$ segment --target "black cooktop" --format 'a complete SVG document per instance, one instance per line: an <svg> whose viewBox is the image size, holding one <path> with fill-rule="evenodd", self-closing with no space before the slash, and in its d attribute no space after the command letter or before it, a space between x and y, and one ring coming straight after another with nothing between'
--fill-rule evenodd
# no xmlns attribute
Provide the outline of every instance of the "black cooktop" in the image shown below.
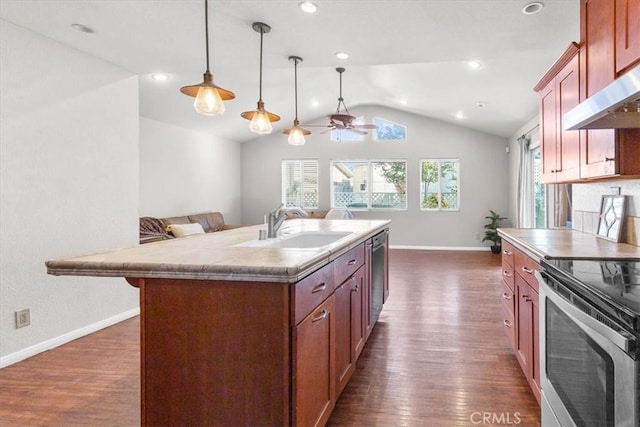
<svg viewBox="0 0 640 427"><path fill-rule="evenodd" d="M640 313L640 259L614 260L607 259L595 260L545 260L540 261L542 265L550 275L569 283L574 290L584 296L597 306L605 305L611 308L615 308L619 315L624 314L625 319L634 318L632 327L637 331L639 327Z"/></svg>

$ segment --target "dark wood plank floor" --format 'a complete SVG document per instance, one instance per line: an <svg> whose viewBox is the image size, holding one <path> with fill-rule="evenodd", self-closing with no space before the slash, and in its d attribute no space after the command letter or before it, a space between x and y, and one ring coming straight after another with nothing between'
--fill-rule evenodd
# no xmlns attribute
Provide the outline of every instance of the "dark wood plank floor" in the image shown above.
<svg viewBox="0 0 640 427"><path fill-rule="evenodd" d="M540 426L539 408L502 331L500 307L500 257L486 252L439 252L392 250L390 254L391 296L358 363L358 369L342 395L329 422L331 426L458 426L513 424L524 426ZM135 318L0 370L0 426L139 426L139 319Z"/></svg>

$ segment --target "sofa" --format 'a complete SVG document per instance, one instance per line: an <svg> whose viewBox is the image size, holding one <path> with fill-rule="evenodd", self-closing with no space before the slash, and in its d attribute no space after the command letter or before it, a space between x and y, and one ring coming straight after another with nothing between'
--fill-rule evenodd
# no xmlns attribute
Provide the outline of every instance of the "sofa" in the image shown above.
<svg viewBox="0 0 640 427"><path fill-rule="evenodd" d="M139 218L139 234L140 244L171 239L181 235L194 234L196 231L189 231L184 234L183 230L194 230L194 228L200 232L209 233L241 227L243 225L226 224L224 220L223 215L219 212L208 212L179 216L160 218L152 217L148 216ZM172 225L185 225L185 227L175 227L177 230L172 230ZM176 233L180 228L182 233Z"/></svg>
<svg viewBox="0 0 640 427"><path fill-rule="evenodd" d="M350 211L346 209L315 210L304 209L308 216L305 218L320 219L353 219L354 217ZM284 210L287 216L287 219L302 218L302 217L298 212L294 211L288 211Z"/></svg>

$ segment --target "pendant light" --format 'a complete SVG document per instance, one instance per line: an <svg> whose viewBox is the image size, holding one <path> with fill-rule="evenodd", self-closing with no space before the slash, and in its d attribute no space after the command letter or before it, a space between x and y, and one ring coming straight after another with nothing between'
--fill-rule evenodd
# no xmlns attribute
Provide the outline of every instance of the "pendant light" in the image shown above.
<svg viewBox="0 0 640 427"><path fill-rule="evenodd" d="M305 135L311 134L311 132L303 128L299 124L298 116L297 99L297 68L298 62L302 62L302 58L295 56L290 56L289 59L290 61L294 61L294 83L295 105L295 118L293 123L293 127L287 129L282 132L288 136L288 140L289 144L294 145L305 145Z"/></svg>
<svg viewBox="0 0 640 427"><path fill-rule="evenodd" d="M253 111L248 111L241 113L242 117L248 120L251 120L250 127L251 131L258 134L268 134L272 132L272 127L271 123L280 120L279 116L269 112L264 109L264 103L262 99L262 69L263 47L263 35L272 29L269 25L259 22L253 22L252 27L255 31L260 33L260 51L259 86L259 99L257 103L257 109Z"/></svg>
<svg viewBox="0 0 640 427"><path fill-rule="evenodd" d="M223 101L235 98L234 93L218 86L213 83L213 77L209 69L209 46L208 23L208 0L205 0L205 24L206 58L206 70L204 74L203 82L197 85L185 86L180 89L182 93L195 98L194 105L196 112L205 115L212 116L224 114L225 109Z"/></svg>

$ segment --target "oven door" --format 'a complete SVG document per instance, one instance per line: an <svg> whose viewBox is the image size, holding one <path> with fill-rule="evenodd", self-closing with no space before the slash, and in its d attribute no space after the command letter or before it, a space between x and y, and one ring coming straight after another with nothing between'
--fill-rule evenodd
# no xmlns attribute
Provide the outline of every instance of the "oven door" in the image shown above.
<svg viewBox="0 0 640 427"><path fill-rule="evenodd" d="M542 427L557 426L566 427L575 426L596 427L613 426L638 427L638 367L633 357L636 341L634 336L618 328L604 315L588 304L577 294L553 278L547 276L543 277L538 273L540 288L540 357L542 400Z"/></svg>

